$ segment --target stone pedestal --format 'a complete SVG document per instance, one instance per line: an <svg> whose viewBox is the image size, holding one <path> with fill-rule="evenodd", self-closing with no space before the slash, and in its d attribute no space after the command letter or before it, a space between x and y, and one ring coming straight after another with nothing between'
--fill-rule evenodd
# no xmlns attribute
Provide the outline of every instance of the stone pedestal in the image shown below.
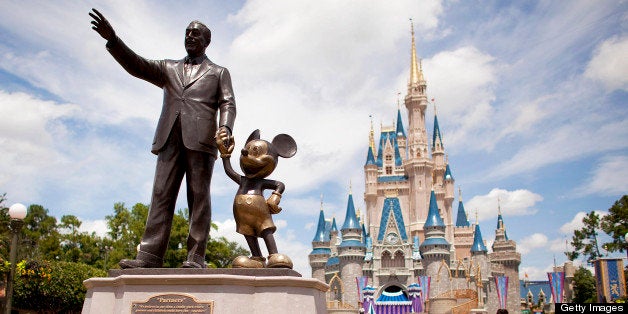
<svg viewBox="0 0 628 314"><path fill-rule="evenodd" d="M287 269L131 269L127 270L111 270L107 278L90 278L83 283L88 288L82 314L113 313L147 313L151 312L168 313L319 313L326 313L325 293L329 288L327 284L311 278L302 278L298 272Z"/></svg>

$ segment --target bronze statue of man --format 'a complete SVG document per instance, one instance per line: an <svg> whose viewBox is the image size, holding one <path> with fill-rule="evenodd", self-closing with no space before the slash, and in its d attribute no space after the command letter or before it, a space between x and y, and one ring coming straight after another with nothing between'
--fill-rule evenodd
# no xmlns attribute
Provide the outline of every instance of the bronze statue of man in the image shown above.
<svg viewBox="0 0 628 314"><path fill-rule="evenodd" d="M136 259L123 259L118 264L123 268L161 268L169 239L178 192L184 175L186 180L189 215L189 234L187 240L188 257L181 267L190 268L205 268L205 252L211 219L210 185L213 168L217 155L217 149L214 137L218 130L231 136L236 110L230 75L227 69L211 62L204 53L211 40L211 31L199 21L192 21L185 31L185 48L188 56L179 60L148 60L136 54L117 37L113 28L101 13L94 9L89 14L92 18L93 29L107 41L106 48L113 57L129 74L149 82L164 90L163 105L151 150L158 157L150 206L145 229ZM219 116L217 125L217 111Z"/></svg>

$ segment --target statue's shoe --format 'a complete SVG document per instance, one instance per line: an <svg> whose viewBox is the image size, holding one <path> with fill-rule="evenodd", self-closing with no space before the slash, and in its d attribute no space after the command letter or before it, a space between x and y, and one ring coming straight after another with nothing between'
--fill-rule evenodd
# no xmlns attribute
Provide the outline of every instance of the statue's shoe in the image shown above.
<svg viewBox="0 0 628 314"><path fill-rule="evenodd" d="M286 255L278 253L274 254L269 255L268 260L267 267L270 268L285 268L292 269L293 267L293 263L290 258Z"/></svg>
<svg viewBox="0 0 628 314"><path fill-rule="evenodd" d="M233 260L232 264L232 268L264 268L265 264L264 266L265 258L263 257L258 257L254 256L249 258L250 257L244 256L238 256Z"/></svg>
<svg viewBox="0 0 628 314"><path fill-rule="evenodd" d="M144 268L160 268L163 266L158 264L157 264L138 259L123 259L118 263L121 268L123 269Z"/></svg>

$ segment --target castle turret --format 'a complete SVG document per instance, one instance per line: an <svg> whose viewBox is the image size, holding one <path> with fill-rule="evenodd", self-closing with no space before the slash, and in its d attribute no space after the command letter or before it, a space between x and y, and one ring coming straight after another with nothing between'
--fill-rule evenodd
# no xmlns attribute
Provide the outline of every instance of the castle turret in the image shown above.
<svg viewBox="0 0 628 314"><path fill-rule="evenodd" d="M362 276L362 264L364 263L366 247L362 240L362 229L356 215L352 194L349 194L345 220L340 231L342 235L342 241L338 247L339 268L344 289L343 302L358 309L358 301L357 288L355 278Z"/></svg>
<svg viewBox="0 0 628 314"><path fill-rule="evenodd" d="M396 130L397 140L399 148L400 151L405 153L406 151L406 141L407 137L404 130L402 118L400 109L398 109L397 115ZM404 153L404 158L406 157Z"/></svg>
<svg viewBox="0 0 628 314"><path fill-rule="evenodd" d="M471 248L474 240L474 228L470 225L467 214L465 210L462 198L462 194L459 187L459 200L457 212L457 216L456 223L454 228L454 232L456 260L462 259L470 257Z"/></svg>
<svg viewBox="0 0 628 314"><path fill-rule="evenodd" d="M501 211L501 206L498 199L498 211L497 228L495 232L495 240L492 247L493 252L488 256L491 262L503 265L505 276L509 277L508 288L507 310L514 312L519 309L519 266L521 261L521 257L520 253L516 252L516 244L513 240L509 240L506 234L506 230Z"/></svg>
<svg viewBox="0 0 628 314"><path fill-rule="evenodd" d="M441 263L450 264L450 244L445 238L445 225L439 211L434 191L431 191L429 210L427 218L424 226L425 240L421 243L420 248L422 259L423 267L427 275L436 278L439 272ZM436 287L430 291L430 297L434 296L443 291L445 286L443 285L443 289Z"/></svg>
<svg viewBox="0 0 628 314"><path fill-rule="evenodd" d="M313 249L309 256L310 265L312 269L312 277L325 283L325 265L331 253L330 246L330 239L328 234L326 234L326 223L322 206L322 201L321 206L317 228L315 235L312 241L312 245Z"/></svg>
<svg viewBox="0 0 628 314"><path fill-rule="evenodd" d="M425 116L428 100L426 92L427 86L422 69L422 65L417 56L413 24L411 24L411 32L412 36L411 49L410 76L407 87L408 87L404 101L408 114L407 152L406 154L407 158L404 162L403 167L408 178L410 215L409 216L410 224L415 225L418 230L422 229L422 225L425 221L427 214L425 209L429 199L433 181L433 161L429 158L427 133L426 129Z"/></svg>

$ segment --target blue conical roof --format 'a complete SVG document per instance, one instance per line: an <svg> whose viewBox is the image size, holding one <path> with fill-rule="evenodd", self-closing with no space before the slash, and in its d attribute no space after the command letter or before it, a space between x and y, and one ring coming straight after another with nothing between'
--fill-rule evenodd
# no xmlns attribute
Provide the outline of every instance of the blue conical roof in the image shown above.
<svg viewBox="0 0 628 314"><path fill-rule="evenodd" d="M453 176L452 176L449 164L446 165L446 170L444 174L444 180L454 180Z"/></svg>
<svg viewBox="0 0 628 314"><path fill-rule="evenodd" d="M504 229L504 226L503 219L501 214L502 213L498 214L497 225L497 229Z"/></svg>
<svg viewBox="0 0 628 314"><path fill-rule="evenodd" d="M336 220L334 216L332 219L332 222L330 231L338 231L336 223Z"/></svg>
<svg viewBox="0 0 628 314"><path fill-rule="evenodd" d="M435 192L432 189L430 197L429 209L426 221L424 226L427 227L443 227L445 226L439 212L438 207L436 200Z"/></svg>
<svg viewBox="0 0 628 314"><path fill-rule="evenodd" d="M366 165L374 165L376 164L373 152L371 147L369 146L367 154L367 158L365 166Z"/></svg>
<svg viewBox="0 0 628 314"><path fill-rule="evenodd" d="M398 109L397 123L396 128L396 132L397 136L401 136L405 138L406 136L405 131L403 125L401 113L400 109Z"/></svg>
<svg viewBox="0 0 628 314"><path fill-rule="evenodd" d="M474 237L474 241L472 246L471 248L471 252L487 252L487 248L484 244L479 225L480 224L476 224L475 227Z"/></svg>
<svg viewBox="0 0 628 314"><path fill-rule="evenodd" d="M434 150L437 142L437 139L441 148L444 148L442 141L442 137L440 131L436 114L434 117L434 128L432 146L432 150Z"/></svg>
<svg viewBox="0 0 628 314"><path fill-rule="evenodd" d="M312 242L326 242L327 240L325 234L325 224L326 224L323 211L321 208L319 215L319 219L316 232Z"/></svg>
<svg viewBox="0 0 628 314"><path fill-rule="evenodd" d="M457 214L456 227L466 227L470 226L470 224L464 208L463 202L459 201L458 209Z"/></svg>
<svg viewBox="0 0 628 314"><path fill-rule="evenodd" d="M367 232L366 231L365 225L363 223L362 226L362 240L366 245L366 240L368 236Z"/></svg>
<svg viewBox="0 0 628 314"><path fill-rule="evenodd" d="M357 217L355 210L352 194L349 194L348 202L347 207L345 219L343 226L341 230L350 229L359 229L361 228L359 223Z"/></svg>

